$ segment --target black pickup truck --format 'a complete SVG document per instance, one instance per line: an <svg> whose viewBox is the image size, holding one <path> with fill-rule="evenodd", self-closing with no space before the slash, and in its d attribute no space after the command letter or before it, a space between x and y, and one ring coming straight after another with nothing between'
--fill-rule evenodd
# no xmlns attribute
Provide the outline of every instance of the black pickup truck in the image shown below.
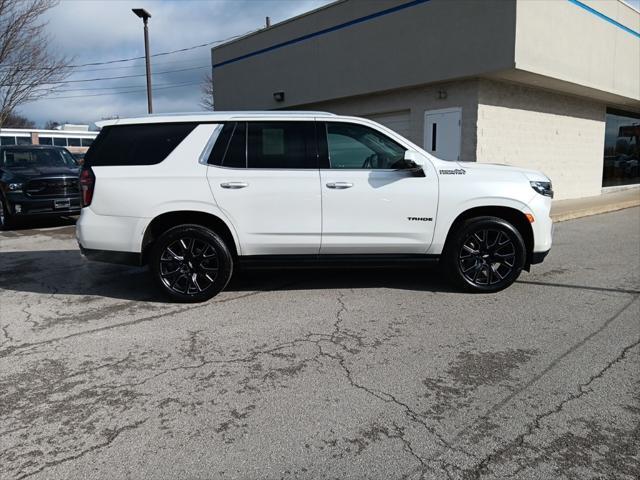
<svg viewBox="0 0 640 480"><path fill-rule="evenodd" d="M73 156L65 148L50 146L1 146L0 151L0 229L8 227L15 218L20 217L49 215L56 216L80 214L79 166Z"/></svg>

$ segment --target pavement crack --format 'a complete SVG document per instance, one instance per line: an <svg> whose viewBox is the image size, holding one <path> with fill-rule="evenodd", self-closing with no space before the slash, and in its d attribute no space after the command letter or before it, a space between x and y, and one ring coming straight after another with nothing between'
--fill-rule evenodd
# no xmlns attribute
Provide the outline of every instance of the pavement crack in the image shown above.
<svg viewBox="0 0 640 480"><path fill-rule="evenodd" d="M264 293L267 291L254 291L248 293L207 303L175 309L161 313L148 316L129 321L118 323L96 328L73 333L63 336L48 339L37 342L26 342L21 344L10 346L0 351L0 358L3 358L23 350L29 351L30 349L44 345L60 342L68 339L86 335L89 335L123 327L127 327L143 323L157 320L171 315L183 313L190 310L197 310L215 304L219 304L241 299L251 296Z"/></svg>
<svg viewBox="0 0 640 480"><path fill-rule="evenodd" d="M640 345L640 339L623 348L618 355L595 374L591 375L588 380L578 386L578 391L569 395L569 396L553 407L535 416L531 422L526 426L526 430L501 448L491 453L485 457L471 469L467 472L469 478L478 479L489 472L489 465L499 459L509 455L513 451L524 446L526 438L534 434L536 430L540 430L542 421L561 412L566 405L571 402L580 398L591 391L589 387L592 383L601 378L615 365L623 360L632 349ZM519 468L514 474L518 473L523 468Z"/></svg>
<svg viewBox="0 0 640 480"><path fill-rule="evenodd" d="M102 442L84 450L74 455L46 462L34 471L23 474L17 477L16 480L20 480L42 472L47 469L67 462L76 460L86 455L109 446L124 432L130 430L135 430L147 421L148 421L148 418L122 426L116 429L106 431L106 439Z"/></svg>

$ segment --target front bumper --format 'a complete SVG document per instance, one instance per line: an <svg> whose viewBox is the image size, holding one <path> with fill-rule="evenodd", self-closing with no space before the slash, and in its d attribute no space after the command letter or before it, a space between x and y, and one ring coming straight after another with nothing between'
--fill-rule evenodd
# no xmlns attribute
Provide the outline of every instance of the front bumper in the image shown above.
<svg viewBox="0 0 640 480"><path fill-rule="evenodd" d="M39 215L76 215L80 213L81 207L79 195L36 198L28 196L21 192L8 192L6 196L9 210L12 215L17 217Z"/></svg>

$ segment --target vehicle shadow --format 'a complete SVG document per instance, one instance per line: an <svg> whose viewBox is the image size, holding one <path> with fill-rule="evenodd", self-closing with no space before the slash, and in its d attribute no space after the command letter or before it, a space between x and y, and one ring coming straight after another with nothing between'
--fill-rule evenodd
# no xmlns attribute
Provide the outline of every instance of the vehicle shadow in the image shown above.
<svg viewBox="0 0 640 480"><path fill-rule="evenodd" d="M79 216L69 216L51 217L47 216L45 217L36 217L16 218L12 219L12 224L7 230L3 231L3 235L8 233L6 232L29 230L35 229L50 228L69 226L75 225L75 224Z"/></svg>
<svg viewBox="0 0 640 480"><path fill-rule="evenodd" d="M0 288L7 291L84 296L99 296L127 300L161 302L168 301L157 290L147 269L94 262L89 262L81 256L78 250L33 250L35 251L0 252ZM410 268L348 268L248 270L237 271L225 291L238 292L284 290L339 289L352 288L383 288L431 292L455 292L436 266Z"/></svg>

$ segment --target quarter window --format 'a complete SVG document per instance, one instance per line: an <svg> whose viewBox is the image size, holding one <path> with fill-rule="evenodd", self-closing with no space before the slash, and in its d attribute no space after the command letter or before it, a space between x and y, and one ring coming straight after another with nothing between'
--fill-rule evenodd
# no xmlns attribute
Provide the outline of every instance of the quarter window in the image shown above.
<svg viewBox="0 0 640 480"><path fill-rule="evenodd" d="M223 127L217 138L208 160L209 164L227 167L228 168L246 168L246 122L227 122Z"/></svg>
<svg viewBox="0 0 640 480"><path fill-rule="evenodd" d="M332 169L402 169L414 167L404 160L405 148L374 129L361 125L347 123L327 122L327 140L330 165Z"/></svg>
<svg viewBox="0 0 640 480"><path fill-rule="evenodd" d="M194 123L168 123L164 124L145 124L112 126L104 127L88 151L85 158L85 166L104 166L151 165L160 163L188 136L197 125Z"/></svg>

